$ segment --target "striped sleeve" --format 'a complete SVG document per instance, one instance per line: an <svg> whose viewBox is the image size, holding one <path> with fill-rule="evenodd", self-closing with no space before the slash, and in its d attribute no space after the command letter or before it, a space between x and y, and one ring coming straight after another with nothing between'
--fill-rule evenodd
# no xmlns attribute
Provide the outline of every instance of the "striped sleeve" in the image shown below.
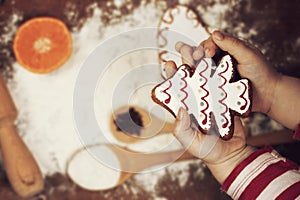
<svg viewBox="0 0 300 200"><path fill-rule="evenodd" d="M299 166L292 162L282 157L274 150L270 147L266 147L256 151L237 166L231 173L224 182L221 188L224 191L234 199L245 199L249 200L254 199L276 199L281 200L300 199L300 173Z"/></svg>

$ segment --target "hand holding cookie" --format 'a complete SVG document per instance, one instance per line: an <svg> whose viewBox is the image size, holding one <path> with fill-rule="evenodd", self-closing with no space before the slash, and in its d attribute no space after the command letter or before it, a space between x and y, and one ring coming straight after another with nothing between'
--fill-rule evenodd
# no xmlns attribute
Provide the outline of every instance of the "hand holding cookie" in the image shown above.
<svg viewBox="0 0 300 200"><path fill-rule="evenodd" d="M274 89L277 82L280 78L280 76L271 66L260 51L255 47L253 45L223 33L219 31L215 31L209 38L201 43L201 47L194 51L193 52L192 56L195 60L200 59L203 51L201 48L203 48L205 53L205 57L213 57L218 49L220 49L227 52L235 58L238 63L237 67L238 71L242 78L248 78L252 82L253 86L253 104L252 111L259 112L268 113L271 107L274 95Z"/></svg>
<svg viewBox="0 0 300 200"><path fill-rule="evenodd" d="M300 79L293 77L280 74L275 70L260 51L252 45L246 42L233 37L219 31L215 31L207 40L203 41L199 47L195 50L189 55L184 55L184 57L192 58L196 61L200 59L204 55L204 51L206 57L210 57L214 56L217 50L220 49L227 52L235 58L237 62L237 69L242 78L248 78L252 83L253 95L252 112L261 112L269 115L273 119L288 128L295 130L299 123L300 119L300 113L298 108L300 107ZM188 48L187 45L183 45L179 43L181 47Z"/></svg>
<svg viewBox="0 0 300 200"><path fill-rule="evenodd" d="M299 123L300 115L299 109L300 105L300 79L279 74L270 65L259 50L247 43L217 31L216 31L198 47L192 47L181 42L176 43L176 50L181 53L183 64L188 64L193 69L204 57L209 58L215 56L216 52L220 49L227 52L233 56L237 62L237 70L242 78L248 78L252 83L253 96L252 107L252 111L256 111L266 113L272 118L290 129L296 129ZM191 127L191 121L190 116L185 109L180 108L176 119L174 133L175 137L187 148L189 152L203 160L209 168L218 181L222 183L234 168L243 160L255 150L251 147L245 144L245 136L243 128L239 118L234 118L235 127L233 137L229 140L225 141L219 139L216 129L212 128L206 134L202 134L199 130ZM177 67L174 62L168 61L165 66L166 73L168 77L172 77L177 71ZM212 124L216 122L212 117ZM288 105L286 102L287 98L289 101Z"/></svg>
<svg viewBox="0 0 300 200"><path fill-rule="evenodd" d="M180 107L176 120L174 132L174 135L190 153L204 161L219 182L222 183L226 178L233 168L243 159L254 151L251 147L246 146L246 142L245 135L240 119L237 117L233 118L234 120L234 131L233 135L231 139L226 141L220 139L219 132L216 128L216 121L215 116L211 118L211 126L204 135L200 130L191 127L191 120L190 116L186 110ZM172 77L176 77L175 74L182 68L177 69L177 65L171 61L167 62L165 68L168 78ZM170 108L175 108L171 106Z"/></svg>

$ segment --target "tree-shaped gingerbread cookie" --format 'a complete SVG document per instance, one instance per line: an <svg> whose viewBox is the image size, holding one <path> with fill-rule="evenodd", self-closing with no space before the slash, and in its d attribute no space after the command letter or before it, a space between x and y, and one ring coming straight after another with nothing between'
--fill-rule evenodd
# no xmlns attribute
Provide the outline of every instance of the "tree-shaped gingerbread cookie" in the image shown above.
<svg viewBox="0 0 300 200"><path fill-rule="evenodd" d="M210 58L203 58L199 63L195 69L193 69L187 65L181 65L173 76L162 83L157 85L152 91L152 99L157 103L165 108L175 116L177 114L180 107L185 108L197 121L199 129L206 134L212 125L212 116L214 117L217 129L220 135L223 139L230 139L234 130L234 115L245 117L250 113L251 105L251 89L249 80L245 79L241 79L237 80L236 72L230 55L226 55L221 60L217 67L213 64L213 60ZM211 72L215 69L215 73Z"/></svg>

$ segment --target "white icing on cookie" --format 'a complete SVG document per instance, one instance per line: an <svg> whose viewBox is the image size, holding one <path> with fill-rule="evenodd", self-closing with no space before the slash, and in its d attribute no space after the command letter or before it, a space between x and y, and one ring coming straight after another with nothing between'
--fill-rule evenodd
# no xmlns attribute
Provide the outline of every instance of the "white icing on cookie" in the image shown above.
<svg viewBox="0 0 300 200"><path fill-rule="evenodd" d="M179 41L185 42L190 45L199 45L202 40L208 39L209 35L205 28L202 25L194 11L187 7L182 5L179 5L174 7L167 10L161 19L158 30L157 40L159 49L159 59L162 64L162 73L165 78L167 78L164 69L164 65L167 60L172 60L179 66L182 64L181 57L179 53L175 51L175 44ZM174 35L174 33L175 32L178 34Z"/></svg>
<svg viewBox="0 0 300 200"><path fill-rule="evenodd" d="M223 137L230 136L233 132L233 114L240 116L244 116L249 113L251 104L250 97L250 82L246 79L242 79L235 82L232 82L234 70L231 57L228 55L223 57L213 76L211 78L212 70L215 66L211 58L205 58L201 60L194 72L186 65L182 65L174 75L174 76L155 87L152 92L152 97L154 101L162 105L172 112L175 117L180 107L184 108L191 114L193 114L199 125L202 131L207 132L211 126L211 114L213 114L220 134Z"/></svg>

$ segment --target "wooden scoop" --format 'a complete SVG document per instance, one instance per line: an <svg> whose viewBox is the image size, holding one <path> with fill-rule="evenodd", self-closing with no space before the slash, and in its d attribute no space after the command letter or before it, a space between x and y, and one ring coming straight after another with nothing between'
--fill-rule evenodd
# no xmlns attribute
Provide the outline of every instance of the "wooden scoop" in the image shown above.
<svg viewBox="0 0 300 200"><path fill-rule="evenodd" d="M146 139L162 133L169 133L173 131L174 127L173 123L166 122L150 114L145 110L137 106L126 106L115 110L111 118L111 129L114 136L120 141L129 143L133 142L137 142L143 139ZM287 129L282 130L269 132L270 133L264 133L259 135L247 137L247 144L254 146L272 145L276 145L284 143L289 143L294 141L292 137L292 131ZM140 135L136 134L130 133L129 129L124 128L126 130L119 130L123 128L121 127L119 129L114 121L117 117L126 114L128 119L129 113L128 115L130 109L134 109L137 114L134 115L139 115L144 125L143 127L140 127ZM129 126L133 126L134 121L127 121Z"/></svg>
<svg viewBox="0 0 300 200"><path fill-rule="evenodd" d="M135 152L131 152L123 148L117 148L111 145L109 147L113 150L120 159L120 161L123 171L121 174L119 181L117 185L120 185L133 175L135 173L128 173L131 172L139 172L143 170L153 166L162 164L171 163L177 161L189 160L190 159L195 158L195 157L186 151L182 150L173 151L161 153L143 154L136 154ZM127 162L130 161L132 162ZM128 171L130 172L125 172Z"/></svg>
<svg viewBox="0 0 300 200"><path fill-rule="evenodd" d="M67 165L67 173L71 179L81 187L88 190L95 190L93 191L110 189L123 183L133 175L151 167L158 165L172 163L176 161L180 161L194 158L195 157L183 150L179 150L156 153L142 153L133 151L117 145L109 144L96 144L79 150L72 156ZM100 159L96 161L97 153L99 157L113 157L117 159L119 164L118 169L117 169ZM104 184L108 178L116 180L109 185ZM107 170L110 170L112 175L108 176ZM112 153L106 153L108 148ZM94 152L91 154L86 152ZM82 170L83 166L86 170ZM94 180L96 181L92 184L91 184ZM78 167L75 171L74 168ZM90 169L90 172L86 171Z"/></svg>
<svg viewBox="0 0 300 200"><path fill-rule="evenodd" d="M15 106L9 93L1 76L0 77L0 143L3 160L7 175L10 182L12 186L16 193L22 197L29 197L34 195L40 192L43 188L44 184L42 175L40 170L34 158L22 140L19 136L14 126L14 122L17 116L17 112Z"/></svg>
<svg viewBox="0 0 300 200"><path fill-rule="evenodd" d="M171 133L175 127L172 123L166 122L151 114L145 110L137 106L125 106L113 111L110 122L111 131L115 138L122 142L131 143L136 142L153 137L158 134Z"/></svg>

